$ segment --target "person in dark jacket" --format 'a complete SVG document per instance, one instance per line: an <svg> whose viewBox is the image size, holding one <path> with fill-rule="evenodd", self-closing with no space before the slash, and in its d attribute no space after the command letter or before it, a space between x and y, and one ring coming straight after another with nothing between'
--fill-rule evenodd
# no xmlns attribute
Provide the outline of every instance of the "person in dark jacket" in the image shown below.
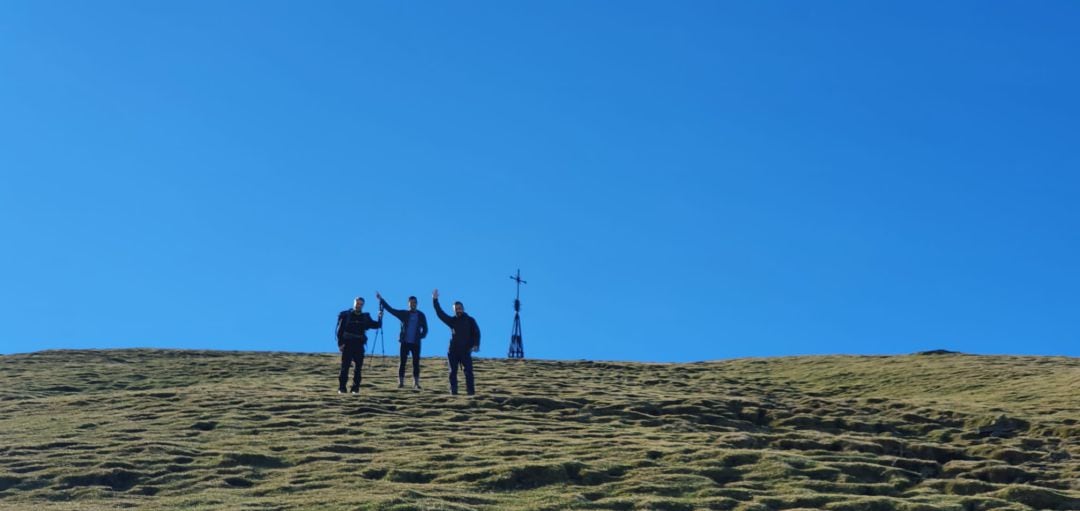
<svg viewBox="0 0 1080 511"><path fill-rule="evenodd" d="M378 320L373 320L368 313L362 312L362 308L365 302L362 297L355 297L353 309L342 311L338 316L336 331L338 348L341 353L341 363L339 377L339 394L344 394L350 368L355 362L356 368L351 393L358 395L362 377L361 373L365 354L365 345L367 340L366 331L382 327L382 311L378 316Z"/></svg>
<svg viewBox="0 0 1080 511"><path fill-rule="evenodd" d="M448 357L450 369L449 380L451 394L457 395L457 375L458 365L461 365L464 370L468 395L475 395L473 367L471 353L479 351L480 341L480 331L476 320L465 313L463 304L459 301L454 303L454 316L447 315L440 306L438 298L438 292L436 288L433 292L433 302L435 310L440 320L450 327L452 334L448 352Z"/></svg>
<svg viewBox="0 0 1080 511"><path fill-rule="evenodd" d="M425 314L417 309L417 299L414 295L408 298L408 311L397 310L390 306L377 291L376 294L381 307L401 321L401 327L399 337L400 346L398 376L398 388L402 388L404 384L404 379L407 357L412 354L413 385L414 389L420 390L420 362L421 340L427 335L428 327Z"/></svg>

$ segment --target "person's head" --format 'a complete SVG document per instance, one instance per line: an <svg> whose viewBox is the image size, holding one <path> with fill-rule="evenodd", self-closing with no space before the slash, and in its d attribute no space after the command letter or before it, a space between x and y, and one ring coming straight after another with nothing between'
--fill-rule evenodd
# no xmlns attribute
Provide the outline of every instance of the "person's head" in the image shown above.
<svg viewBox="0 0 1080 511"><path fill-rule="evenodd" d="M417 298L414 296L409 296L408 299L408 306L410 311L416 310L417 308Z"/></svg>
<svg viewBox="0 0 1080 511"><path fill-rule="evenodd" d="M362 310L362 308L365 302L363 298L361 297L356 297L354 300L354 310L358 311Z"/></svg>
<svg viewBox="0 0 1080 511"><path fill-rule="evenodd" d="M453 305L456 317L457 316L461 316L464 314L465 310L463 304L459 301L455 301Z"/></svg>

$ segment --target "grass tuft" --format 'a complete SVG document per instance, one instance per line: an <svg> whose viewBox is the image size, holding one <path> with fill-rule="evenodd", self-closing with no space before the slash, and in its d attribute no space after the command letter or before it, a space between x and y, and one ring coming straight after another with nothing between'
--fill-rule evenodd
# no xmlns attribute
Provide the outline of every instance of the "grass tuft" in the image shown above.
<svg viewBox="0 0 1080 511"><path fill-rule="evenodd" d="M264 468L281 468L290 465L285 461L279 457L250 453L227 453L222 456L219 466L224 467L246 466Z"/></svg>
<svg viewBox="0 0 1080 511"><path fill-rule="evenodd" d="M1066 510L1073 510L1080 509L1080 498L1068 495L1062 492L1045 488L1022 485L1012 485L990 495L1007 501L1019 503L1035 509Z"/></svg>

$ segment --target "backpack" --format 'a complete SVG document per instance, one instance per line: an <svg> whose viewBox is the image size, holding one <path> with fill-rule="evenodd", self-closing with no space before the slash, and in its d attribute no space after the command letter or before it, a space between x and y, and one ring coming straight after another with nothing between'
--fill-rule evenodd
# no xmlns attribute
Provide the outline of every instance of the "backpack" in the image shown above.
<svg viewBox="0 0 1080 511"><path fill-rule="evenodd" d="M343 322L348 311L343 311L339 313L334 333L339 350L340 351L342 350L344 345L343 341L343 337L340 335L344 326Z"/></svg>

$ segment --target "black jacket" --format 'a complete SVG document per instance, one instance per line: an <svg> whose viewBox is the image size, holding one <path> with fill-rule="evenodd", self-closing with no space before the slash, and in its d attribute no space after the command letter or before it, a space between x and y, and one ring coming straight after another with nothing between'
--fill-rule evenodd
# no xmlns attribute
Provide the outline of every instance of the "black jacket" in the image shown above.
<svg viewBox="0 0 1080 511"><path fill-rule="evenodd" d="M480 344L480 330L475 319L467 314L460 316L451 316L446 314L440 306L438 299L433 299L434 307L438 317L448 326L451 328L452 334L449 348L449 352L459 355L466 355L470 353L473 347L479 348Z"/></svg>
<svg viewBox="0 0 1080 511"><path fill-rule="evenodd" d="M388 312L400 320L401 324L399 339L399 343L404 343L406 338L407 328L410 311L406 310L398 310L393 308L384 300L380 300L380 305ZM418 317L417 342L425 338L428 332L428 327L425 314L417 309Z"/></svg>
<svg viewBox="0 0 1080 511"><path fill-rule="evenodd" d="M339 313L336 329L337 342L339 350L358 351L363 351L367 339L366 334L366 330L375 329L382 327L381 318L377 321L372 319L369 313L366 312L357 314L352 308Z"/></svg>

